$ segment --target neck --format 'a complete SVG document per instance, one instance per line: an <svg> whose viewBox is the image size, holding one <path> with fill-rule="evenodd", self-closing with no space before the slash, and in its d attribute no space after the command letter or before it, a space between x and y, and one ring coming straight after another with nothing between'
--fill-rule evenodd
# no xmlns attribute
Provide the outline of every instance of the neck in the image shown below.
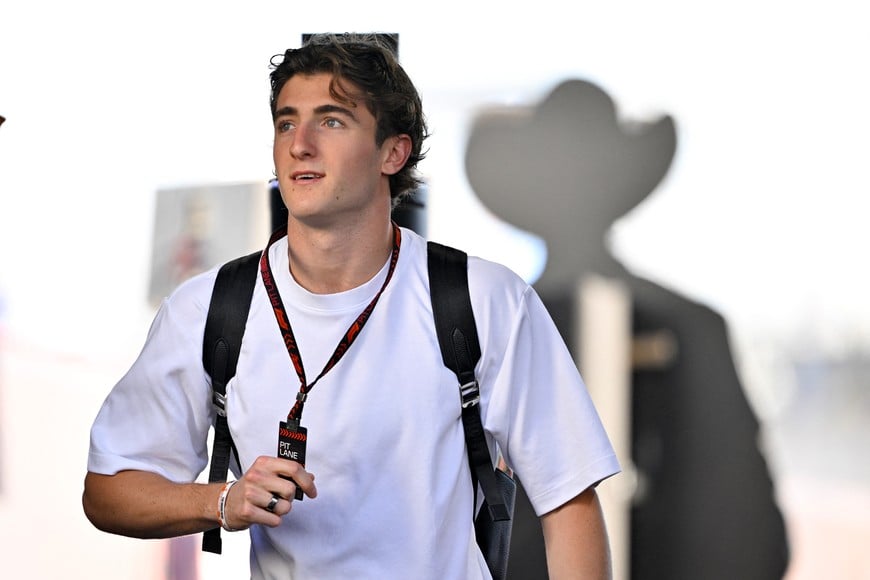
<svg viewBox="0 0 870 580"><path fill-rule="evenodd" d="M392 225L389 219L374 222L370 220L337 228L312 228L291 219L288 223L288 249L291 274L299 285L311 292L321 294L338 293L358 287L373 278L382 268L393 249Z"/></svg>

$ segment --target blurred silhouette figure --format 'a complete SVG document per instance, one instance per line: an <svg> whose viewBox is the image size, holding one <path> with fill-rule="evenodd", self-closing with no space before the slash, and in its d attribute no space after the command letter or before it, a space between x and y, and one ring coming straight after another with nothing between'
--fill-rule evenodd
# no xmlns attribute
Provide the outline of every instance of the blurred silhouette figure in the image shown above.
<svg viewBox="0 0 870 580"><path fill-rule="evenodd" d="M633 334L638 337L654 334L671 338L673 355L652 365L635 364L632 370L632 459L639 475L631 515L631 579L745 580L782 578L788 563L787 538L768 469L758 446L759 425L743 391L731 355L725 322L716 312L652 282L632 275L605 248L605 236L612 223L648 196L667 173L676 149L676 130L670 116L651 123L629 124L619 122L613 102L598 86L581 80L568 80L557 87L536 107L507 109L479 115L471 131L466 156L466 168L472 188L487 207L504 220L541 236L547 243L548 264L536 286L572 349L578 338L571 335L575 286L584 274L593 273L620 280L631 293ZM540 528L527 501L519 501L509 570L513 579L547 578Z"/></svg>

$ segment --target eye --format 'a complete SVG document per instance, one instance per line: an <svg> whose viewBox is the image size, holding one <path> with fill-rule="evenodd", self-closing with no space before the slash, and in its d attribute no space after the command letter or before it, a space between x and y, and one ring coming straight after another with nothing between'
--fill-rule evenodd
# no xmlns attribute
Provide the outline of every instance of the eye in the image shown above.
<svg viewBox="0 0 870 580"><path fill-rule="evenodd" d="M285 133L289 131L295 127L292 122L285 120L279 120L275 126L276 132L281 133Z"/></svg>
<svg viewBox="0 0 870 580"><path fill-rule="evenodd" d="M333 117L325 118L323 123L326 127L331 128L339 128L344 126L344 123L340 119Z"/></svg>

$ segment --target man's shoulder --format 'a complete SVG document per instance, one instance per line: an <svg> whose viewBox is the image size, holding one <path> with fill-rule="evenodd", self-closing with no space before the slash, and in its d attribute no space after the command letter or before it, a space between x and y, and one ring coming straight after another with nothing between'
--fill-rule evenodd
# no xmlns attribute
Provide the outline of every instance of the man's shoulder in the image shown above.
<svg viewBox="0 0 870 580"><path fill-rule="evenodd" d="M485 312L493 314L497 312L502 315L511 317L523 308L524 303L533 290L527 282L509 267L501 263L482 257L474 255L468 255L468 280L469 290L475 312L481 315Z"/></svg>
<svg viewBox="0 0 870 580"><path fill-rule="evenodd" d="M519 301L530 289L530 285L521 277L506 265L471 253L461 245L446 243L439 240L431 240L468 253L468 271L469 289L474 301L507 298L512 302ZM428 240L409 230L407 237L409 249L416 253L421 266L425 263Z"/></svg>
<svg viewBox="0 0 870 580"><path fill-rule="evenodd" d="M183 305L188 305L193 306L199 309L207 309L210 301L213 287L219 270L223 263L215 265L207 270L192 276L179 284L164 300L164 304L177 307Z"/></svg>
<svg viewBox="0 0 870 580"><path fill-rule="evenodd" d="M501 263L485 258L469 254L468 261L469 278L479 278L501 286L508 286L524 292L529 286L527 282L509 267Z"/></svg>
<svg viewBox="0 0 870 580"><path fill-rule="evenodd" d="M496 278L502 281L526 285L522 278L508 267L500 263L474 254L461 244L454 244L439 240L428 239L413 231L403 228L406 240L413 249L422 253L426 252L427 242L435 242L466 253L468 258L469 275L479 275Z"/></svg>

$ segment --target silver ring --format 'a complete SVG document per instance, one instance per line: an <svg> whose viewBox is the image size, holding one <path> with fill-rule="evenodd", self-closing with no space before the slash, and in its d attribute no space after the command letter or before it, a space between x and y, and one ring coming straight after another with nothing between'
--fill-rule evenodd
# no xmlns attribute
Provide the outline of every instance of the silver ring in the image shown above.
<svg viewBox="0 0 870 580"><path fill-rule="evenodd" d="M266 510L270 512L274 512L273 511L277 505L281 498L278 496L273 494L273 495L269 502L265 507Z"/></svg>

